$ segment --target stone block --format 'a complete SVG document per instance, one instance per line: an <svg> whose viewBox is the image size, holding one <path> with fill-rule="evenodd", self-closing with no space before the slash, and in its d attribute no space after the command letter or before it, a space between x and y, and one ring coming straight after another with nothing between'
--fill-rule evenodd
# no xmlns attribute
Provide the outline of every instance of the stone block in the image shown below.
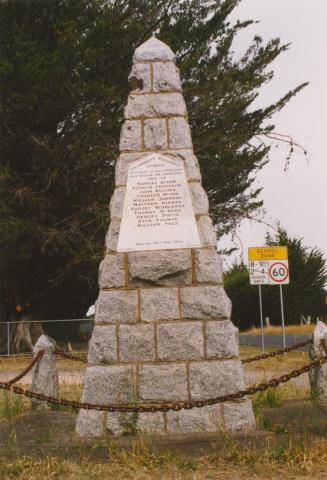
<svg viewBox="0 0 327 480"><path fill-rule="evenodd" d="M126 153L121 153L117 160L115 168L115 182L116 186L126 185L127 181L128 169L131 164L135 161L147 155L145 152L124 152Z"/></svg>
<svg viewBox="0 0 327 480"><path fill-rule="evenodd" d="M169 146L171 149L178 148L192 148L192 142L190 130L188 123L185 118L181 117L175 118L170 118L168 122L169 136Z"/></svg>
<svg viewBox="0 0 327 480"><path fill-rule="evenodd" d="M197 219L197 224L201 242L202 247L203 246L211 246L216 247L217 243L216 232L212 224L212 219L208 216L202 216Z"/></svg>
<svg viewBox="0 0 327 480"><path fill-rule="evenodd" d="M96 308L95 323L113 324L117 322L124 323L136 323L138 319L138 292L135 290L128 290L124 291L101 291L98 298Z"/></svg>
<svg viewBox="0 0 327 480"><path fill-rule="evenodd" d="M184 162L187 180L191 181L201 181L201 175L198 160L194 154L192 149L187 149L183 150L170 150L170 153L177 156L177 157L182 158Z"/></svg>
<svg viewBox="0 0 327 480"><path fill-rule="evenodd" d="M133 362L152 361L155 359L154 336L154 325L149 325L140 324L138 325L121 325L119 328L119 344L120 360L123 362Z"/></svg>
<svg viewBox="0 0 327 480"><path fill-rule="evenodd" d="M114 412L108 414L107 427L110 434L117 435L123 435L145 433L155 433L162 434L164 430L163 412L139 413L126 413Z"/></svg>
<svg viewBox="0 0 327 480"><path fill-rule="evenodd" d="M145 289L141 290L141 320L147 322L162 320L171 320L179 318L178 293L177 288L153 288L149 289Z"/></svg>
<svg viewBox="0 0 327 480"><path fill-rule="evenodd" d="M118 220L111 220L110 223L108 231L105 240L107 251L111 251L115 252L117 251L119 234L120 228L120 221Z"/></svg>
<svg viewBox="0 0 327 480"><path fill-rule="evenodd" d="M176 116L186 116L186 106L183 97L180 93L163 93L159 94L129 95L127 106L126 106L124 111L126 119L140 118ZM124 148L127 150L137 150L137 148Z"/></svg>
<svg viewBox="0 0 327 480"><path fill-rule="evenodd" d="M152 285L178 285L182 284L186 285L191 283L192 277L191 252L186 250L168 250L148 252L133 252L128 254L129 284L137 286Z"/></svg>
<svg viewBox="0 0 327 480"><path fill-rule="evenodd" d="M179 71L174 62L164 62L166 63L158 62L153 63L153 88L154 92L175 91L181 91L181 85Z"/></svg>
<svg viewBox="0 0 327 480"><path fill-rule="evenodd" d="M111 325L105 326L98 326L96 325L93 330L91 339L89 343L88 354L88 364L109 364L117 361L117 346L116 327Z"/></svg>
<svg viewBox="0 0 327 480"><path fill-rule="evenodd" d="M151 90L151 72L150 63L137 63L133 64L131 72L128 78L129 82L130 88L131 93L149 93Z"/></svg>
<svg viewBox="0 0 327 480"><path fill-rule="evenodd" d="M76 433L83 437L101 437L104 433L104 412L97 411L93 410L89 410L81 409L78 414L76 422Z"/></svg>
<svg viewBox="0 0 327 480"><path fill-rule="evenodd" d="M189 184L192 202L194 213L196 215L206 215L208 214L209 204L207 195L199 181Z"/></svg>
<svg viewBox="0 0 327 480"><path fill-rule="evenodd" d="M244 382L243 378L244 374L241 362L237 360L227 360L223 361L213 361L207 362L191 363L189 369L189 374L191 397L194 400L214 398L223 395L237 392L239 390L244 389Z"/></svg>
<svg viewBox="0 0 327 480"><path fill-rule="evenodd" d="M196 278L197 282L202 283L223 283L223 274L221 256L217 252L215 248L205 248L203 249L199 249L195 251L195 264Z"/></svg>
<svg viewBox="0 0 327 480"><path fill-rule="evenodd" d="M239 343L238 330L230 320L215 320L206 322L206 348L207 358L220 358L239 357Z"/></svg>
<svg viewBox="0 0 327 480"><path fill-rule="evenodd" d="M99 283L100 289L109 288L117 288L125 286L125 268L124 253L119 253L117 254L107 254L102 262L101 262L99 270Z"/></svg>
<svg viewBox="0 0 327 480"><path fill-rule="evenodd" d="M133 62L144 61L175 61L175 56L171 49L165 44L156 38L152 37L141 45L135 50L133 58Z"/></svg>
<svg viewBox="0 0 327 480"><path fill-rule="evenodd" d="M227 402L223 404L223 414L225 430L230 431L237 431L252 430L256 428L256 424L252 406L252 402L249 400L243 400L238 402Z"/></svg>
<svg viewBox="0 0 327 480"><path fill-rule="evenodd" d="M160 149L167 148L167 136L166 119L149 119L144 121L144 148L147 149L156 150Z"/></svg>
<svg viewBox="0 0 327 480"><path fill-rule="evenodd" d="M86 371L84 389L82 400L83 402L95 404L124 403L131 403L137 401L136 381L135 368L132 366L111 365L109 366L88 366Z"/></svg>
<svg viewBox="0 0 327 480"><path fill-rule="evenodd" d="M182 364L163 364L159 365L147 365L139 367L139 388L140 402L149 402L180 401L188 399L186 366Z"/></svg>
<svg viewBox="0 0 327 480"><path fill-rule="evenodd" d="M211 319L225 319L230 317L231 309L231 303L225 292L224 288L221 286L199 286L195 287L189 287L181 288L181 306L183 318L192 320Z"/></svg>
<svg viewBox="0 0 327 480"><path fill-rule="evenodd" d="M119 147L121 151L126 151L141 150L141 121L137 120L126 120L123 125L121 130L120 143ZM138 96L141 98L142 96Z"/></svg>
<svg viewBox="0 0 327 480"><path fill-rule="evenodd" d="M34 392L50 396L58 397L58 391L59 387L58 378L58 372L56 364L56 356L55 352L56 348L56 342L47 335L43 334L38 339L33 348L33 358L41 351L44 351L43 355L34 366L32 370L32 385L31 390ZM50 406L45 402L32 399L32 404L34 408L42 409Z"/></svg>
<svg viewBox="0 0 327 480"><path fill-rule="evenodd" d="M200 408L194 408L190 410L170 411L167 412L167 432L173 434L180 434L202 432L220 432L223 428L219 405L213 405Z"/></svg>
<svg viewBox="0 0 327 480"><path fill-rule="evenodd" d="M122 217L124 200L125 196L125 187L118 187L120 188L115 188L115 189L110 202L110 218L113 219L120 220Z"/></svg>
<svg viewBox="0 0 327 480"><path fill-rule="evenodd" d="M182 360L198 360L204 357L204 344L202 322L179 322L173 323L161 324L157 326L157 348L159 360L169 361Z"/></svg>

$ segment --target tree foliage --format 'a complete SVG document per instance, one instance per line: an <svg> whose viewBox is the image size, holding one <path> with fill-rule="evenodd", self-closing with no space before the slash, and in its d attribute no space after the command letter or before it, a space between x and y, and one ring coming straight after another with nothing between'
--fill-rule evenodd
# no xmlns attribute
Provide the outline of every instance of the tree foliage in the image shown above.
<svg viewBox="0 0 327 480"><path fill-rule="evenodd" d="M0 226L1 274L1 306L5 318L11 318L16 304L30 304L31 316L53 318L82 315L97 295L97 268L102 255L105 232L109 221L108 205L113 186L113 175L124 105L128 92L127 79L134 49L154 33L175 51L183 80L183 85L196 151L201 167L204 185L209 195L212 215L220 234L228 232L241 219L255 214L262 204L259 198L260 189L252 187L256 172L267 162L269 147L261 141L252 142L273 131L269 119L289 101L304 85L286 93L278 102L265 108L250 109L260 87L269 82L273 75L269 69L271 62L289 47L274 39L265 44L257 36L238 61L233 59L232 44L237 34L253 21L230 23L227 18L240 1L183 0L178 2L163 0L3 0L0 4L1 49L0 54L1 109Z"/></svg>
<svg viewBox="0 0 327 480"><path fill-rule="evenodd" d="M327 277L327 264L322 252L315 247L311 248L304 246L302 239L289 237L286 231L280 228L276 235L267 234L266 241L267 246L283 245L288 247L290 275L290 284L283 286L284 307L286 324L299 324L302 316L320 317L327 314L325 302ZM225 277L225 288L233 303L233 311L232 316L233 320L240 328L245 329L260 324L259 310L258 287L250 285L248 268L242 264L233 266L227 273ZM281 323L279 286L262 286L263 310L263 315L270 317L271 323L276 325Z"/></svg>

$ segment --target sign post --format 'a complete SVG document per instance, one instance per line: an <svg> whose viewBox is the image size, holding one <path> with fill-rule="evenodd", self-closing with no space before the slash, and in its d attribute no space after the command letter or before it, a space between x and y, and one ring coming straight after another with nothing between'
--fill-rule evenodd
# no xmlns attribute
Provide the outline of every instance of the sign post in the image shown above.
<svg viewBox="0 0 327 480"><path fill-rule="evenodd" d="M261 323L261 336L262 350L264 353L263 315L262 310L262 300L261 285L280 285L281 316L283 347L286 348L285 325L283 298L282 285L289 284L289 275L288 252L287 247L281 246L275 246L273 247L250 247L248 250L249 265L250 281L250 285L258 285L259 289L260 325Z"/></svg>

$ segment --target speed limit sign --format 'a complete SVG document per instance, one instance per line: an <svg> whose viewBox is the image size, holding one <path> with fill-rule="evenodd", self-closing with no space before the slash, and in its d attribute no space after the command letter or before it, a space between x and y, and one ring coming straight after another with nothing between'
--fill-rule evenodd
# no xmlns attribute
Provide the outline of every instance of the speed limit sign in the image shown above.
<svg viewBox="0 0 327 480"><path fill-rule="evenodd" d="M289 284L289 273L288 260L282 260L284 261L271 262L270 260L269 273L269 284L278 284L280 285L285 284Z"/></svg>
<svg viewBox="0 0 327 480"><path fill-rule="evenodd" d="M274 247L249 247L249 265L250 283L253 285L278 285L289 284L289 273L288 254L287 247L278 246Z"/></svg>

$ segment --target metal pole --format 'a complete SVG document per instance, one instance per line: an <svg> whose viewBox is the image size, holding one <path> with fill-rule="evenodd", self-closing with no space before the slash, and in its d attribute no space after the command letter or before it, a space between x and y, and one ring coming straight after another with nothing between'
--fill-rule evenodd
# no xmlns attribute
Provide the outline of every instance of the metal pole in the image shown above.
<svg viewBox="0 0 327 480"><path fill-rule="evenodd" d="M10 325L8 321L7 323L7 355L9 358L10 354Z"/></svg>
<svg viewBox="0 0 327 480"><path fill-rule="evenodd" d="M282 285L280 283L280 295L281 311L282 329L283 344L283 348L287 347L286 346L285 331L284 313L284 311L283 298Z"/></svg>
<svg viewBox="0 0 327 480"><path fill-rule="evenodd" d="M262 304L262 300L261 285L258 285L259 289L259 297L260 315L261 335L262 353L264 353L264 334L263 317Z"/></svg>

